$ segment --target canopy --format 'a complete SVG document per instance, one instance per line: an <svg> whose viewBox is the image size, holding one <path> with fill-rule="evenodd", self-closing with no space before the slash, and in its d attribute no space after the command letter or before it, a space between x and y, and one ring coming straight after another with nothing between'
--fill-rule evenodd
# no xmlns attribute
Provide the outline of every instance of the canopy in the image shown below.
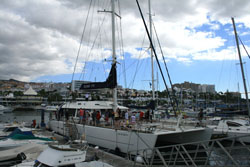
<svg viewBox="0 0 250 167"><path fill-rule="evenodd" d="M24 95L37 95L37 92L34 90L32 90L34 89L30 86L28 90L24 92Z"/></svg>

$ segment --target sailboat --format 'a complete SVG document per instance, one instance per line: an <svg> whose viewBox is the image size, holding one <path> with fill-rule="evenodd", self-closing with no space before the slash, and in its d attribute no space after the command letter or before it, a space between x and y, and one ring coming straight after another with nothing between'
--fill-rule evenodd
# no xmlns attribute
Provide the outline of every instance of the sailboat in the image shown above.
<svg viewBox="0 0 250 167"><path fill-rule="evenodd" d="M248 94L244 72L243 66L239 44L238 37L234 20L233 16L232 18L231 17L234 30L236 43L237 47L238 54L240 63L241 71L243 82L245 93L247 106L248 114L248 118L241 119L241 118L230 119L226 119L224 120L220 118L217 118L220 120L212 120L212 124L215 123L215 125L209 125L210 128L214 129L214 134L221 134L229 136L236 136L240 138L236 138L237 141L241 141L245 142L250 143L250 129L249 122L250 112L249 103Z"/></svg>
<svg viewBox="0 0 250 167"><path fill-rule="evenodd" d="M158 128L159 124L149 123L147 124L139 124L133 125L133 128L125 128L119 127L114 128L110 126L96 126L90 125L76 124L77 132L80 136L84 136L85 140L90 144L98 146L121 153L125 153L126 154L131 151L140 153L147 149L152 149L159 146L164 146L172 144L188 143L200 141L205 141L210 139L212 134L212 130L207 128L199 127L187 129L175 128L177 129L164 129ZM91 112L95 110L101 111L108 110L116 111L117 107L121 110L128 110L128 108L117 104L117 94L116 61L115 38L115 9L114 0L111 0L112 8L111 14L112 18L112 58L113 56L112 67L109 76L105 82L92 83L84 84L80 87L83 89L109 88L113 89L113 101L81 101L65 103L61 108L62 111L75 111L75 117L80 108L87 110ZM50 120L49 125L50 129L56 132L61 134L65 134L67 130L65 126L65 122L61 119L62 120ZM150 153L147 154L150 156Z"/></svg>

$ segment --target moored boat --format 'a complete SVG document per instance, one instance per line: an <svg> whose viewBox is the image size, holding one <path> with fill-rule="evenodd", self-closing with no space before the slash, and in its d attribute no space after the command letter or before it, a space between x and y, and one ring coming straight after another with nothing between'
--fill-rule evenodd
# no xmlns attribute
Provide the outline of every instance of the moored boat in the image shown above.
<svg viewBox="0 0 250 167"><path fill-rule="evenodd" d="M109 88L113 90L113 101L86 101L66 103L61 107L57 116L57 120L50 120L49 125L50 129L56 132L64 135L71 136L72 134L68 133L72 126L76 127L78 136L84 136L88 143L119 152L124 153L128 153L128 151L135 150L151 149L157 146L173 144L179 144L187 142L192 142L208 140L211 138L212 133L211 129L201 127L183 128L178 127L173 129L163 129L150 123L144 127L139 123L137 124L133 123L127 127L121 126L95 126L88 124L84 125L74 121L76 116L78 118L78 109L82 109L89 112L91 114L95 110L99 112L110 110L109 112L116 112L118 108L121 110L127 110L127 107L119 106L117 102L117 80L116 67L117 59L116 61L115 34L115 7L114 0L112 0L111 6L112 24L112 63L109 75L105 82L101 82L85 83L81 85L80 89L84 90L89 89L96 89ZM70 117L74 119L69 119ZM69 121L73 120L73 122Z"/></svg>
<svg viewBox="0 0 250 167"><path fill-rule="evenodd" d="M40 166L55 166L53 167L60 166L66 166L85 167L112 167L112 166L96 159L88 160L86 156L88 147L86 144L84 147L79 148L74 146L70 144L63 144L61 145L51 145L40 154L35 161L30 162L26 162L16 165L17 167Z"/></svg>
<svg viewBox="0 0 250 167"><path fill-rule="evenodd" d="M210 119L209 125L206 125L210 128L213 129L213 135L216 136L221 135L225 135L229 137L241 137L236 139L238 142L240 140L247 143L250 143L250 129L249 120L241 119L223 119L218 117L211 120ZM246 136L247 137L242 137L242 136Z"/></svg>

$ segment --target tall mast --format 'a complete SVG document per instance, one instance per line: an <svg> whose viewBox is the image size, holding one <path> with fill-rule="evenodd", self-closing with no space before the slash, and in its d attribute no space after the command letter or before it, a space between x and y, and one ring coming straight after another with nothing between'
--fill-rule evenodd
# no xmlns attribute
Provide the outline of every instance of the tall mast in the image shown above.
<svg viewBox="0 0 250 167"><path fill-rule="evenodd" d="M116 53L115 38L115 6L114 1L116 0L111 0L111 14L112 30L112 65L115 65L115 69L116 67ZM114 88L113 89L113 96L114 110L116 110L117 106L117 87L116 87Z"/></svg>
<svg viewBox="0 0 250 167"><path fill-rule="evenodd" d="M249 118L250 116L250 111L248 98L248 94L247 90L246 81L244 73L243 65L242 61L241 56L239 45L238 37L235 24L234 19L233 17L231 18L232 20L234 30L236 43L239 57L241 69L242 76L244 87L247 104L248 114Z"/></svg>
<svg viewBox="0 0 250 167"><path fill-rule="evenodd" d="M155 93L154 78L154 67L153 52L151 44L150 45L150 49L151 59L152 75L152 98L154 102L155 99ZM149 24L150 28L149 26L150 32L150 37L152 40L152 21L151 6L151 0L148 0L149 12Z"/></svg>

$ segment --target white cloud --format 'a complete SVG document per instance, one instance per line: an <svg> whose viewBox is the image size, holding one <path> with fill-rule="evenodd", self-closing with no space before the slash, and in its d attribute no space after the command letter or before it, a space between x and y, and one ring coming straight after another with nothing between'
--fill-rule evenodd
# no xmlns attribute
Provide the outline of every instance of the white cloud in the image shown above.
<svg viewBox="0 0 250 167"><path fill-rule="evenodd" d="M30 0L19 1L9 0L2 0L0 6L0 55L1 59L0 66L1 73L0 78L7 79L11 77L22 80L30 80L45 75L69 74L73 72L81 35L84 26L90 1L84 0L38 0L34 1ZM250 1L246 0L242 0L239 2L235 0L206 0L208 1L186 0L158 0L152 2L152 9L154 16L154 21L164 54L167 60L175 59L186 64L192 63L192 61L201 60L208 60L212 61L226 59L233 59L234 53L230 47L226 46L226 39L210 31L202 29L202 25L208 25L212 31L216 31L220 30L222 26L228 23L231 24L230 16L236 16L237 23L241 23L240 35L249 35L249 33L243 31L245 27L250 28L250 16L248 13L250 6ZM96 7L90 11L90 15L84 36L76 72L80 72L87 61L100 62L111 57L111 43L110 20L110 13L97 13L97 9L102 10L104 5L106 10L110 10L109 6L109 0L98 3L94 0L93 3ZM135 2L130 0L121 2L123 40L124 52L131 54L132 59L143 59L151 57L145 49L149 47L148 39ZM148 12L147 1L140 1L143 12L146 19L148 18ZM120 44L117 44L118 49L117 54L119 55ZM143 47L143 52L137 49ZM230 29L224 31L233 32ZM121 25L118 21L116 25ZM118 40L121 37L117 35Z"/></svg>
<svg viewBox="0 0 250 167"><path fill-rule="evenodd" d="M220 25L218 24L211 24L211 27L209 27L213 30L219 30L220 29Z"/></svg>
<svg viewBox="0 0 250 167"><path fill-rule="evenodd" d="M234 60L238 59L236 50L235 49L237 48L233 47L228 47L228 48L220 50L220 51L213 50L209 50L205 52L196 53L192 55L192 58L195 60L209 60L216 61L227 60L225 59L230 60Z"/></svg>

